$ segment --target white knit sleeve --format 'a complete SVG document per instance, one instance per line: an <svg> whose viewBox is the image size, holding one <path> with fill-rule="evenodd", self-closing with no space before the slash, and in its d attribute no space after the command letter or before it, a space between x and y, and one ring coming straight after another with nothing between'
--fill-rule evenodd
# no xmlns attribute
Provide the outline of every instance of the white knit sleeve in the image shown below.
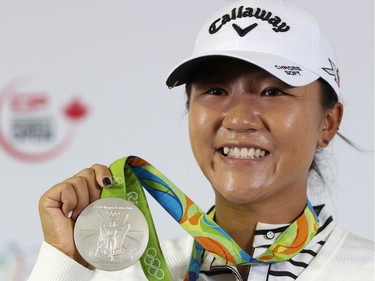
<svg viewBox="0 0 375 281"><path fill-rule="evenodd" d="M75 261L57 249L45 242L43 242L37 259L33 269L27 281L73 281L71 280L80 281L88 281L92 279L95 272L86 268Z"/></svg>

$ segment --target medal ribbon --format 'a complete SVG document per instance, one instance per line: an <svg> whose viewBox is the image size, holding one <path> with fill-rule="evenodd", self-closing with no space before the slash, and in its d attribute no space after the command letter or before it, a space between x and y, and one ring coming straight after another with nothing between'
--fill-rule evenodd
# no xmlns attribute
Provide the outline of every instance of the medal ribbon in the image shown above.
<svg viewBox="0 0 375 281"><path fill-rule="evenodd" d="M261 263L266 262L270 263L288 260L297 254L310 242L317 232L318 228L318 218L309 201L301 215L285 229L271 246L260 255L254 258L241 249L235 241L219 226L215 223L212 217L208 215L201 209L175 185L158 170L146 161L136 156L130 156L119 159L109 166L114 179L113 187L104 189L103 188L101 198L116 197L128 200L136 205L146 217L150 231L149 241L145 252L140 261L144 272L148 279L153 281L166 280L172 280L162 253L146 198L142 186L195 240L188 272L184 280L194 281L198 279L202 257L205 250L209 252L222 263L229 266ZM153 263L150 267L150 259Z"/></svg>

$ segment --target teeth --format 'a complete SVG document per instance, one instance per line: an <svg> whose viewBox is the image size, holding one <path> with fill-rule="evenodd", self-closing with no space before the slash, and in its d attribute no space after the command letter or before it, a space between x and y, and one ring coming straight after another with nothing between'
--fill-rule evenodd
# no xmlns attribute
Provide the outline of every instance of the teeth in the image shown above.
<svg viewBox="0 0 375 281"><path fill-rule="evenodd" d="M240 158L241 154L240 153L240 149L236 147L237 148L234 148L233 152L233 156L237 158Z"/></svg>
<svg viewBox="0 0 375 281"><path fill-rule="evenodd" d="M255 150L256 149L252 148L250 150L249 148L248 155L249 158L254 158L255 154Z"/></svg>
<svg viewBox="0 0 375 281"><path fill-rule="evenodd" d="M224 147L223 151L226 156L228 154L230 149L228 148L230 147Z"/></svg>
<svg viewBox="0 0 375 281"><path fill-rule="evenodd" d="M246 148L242 148L241 150L241 154L240 157L242 158L246 158L248 155L248 150Z"/></svg>
<svg viewBox="0 0 375 281"><path fill-rule="evenodd" d="M228 147L224 147L223 150L224 155L228 156L229 157L245 159L251 159L264 157L266 155L266 151L259 149L252 148L248 149L249 148Z"/></svg>
<svg viewBox="0 0 375 281"><path fill-rule="evenodd" d="M258 148L255 152L255 157L259 158L258 157L260 156L261 152L260 148L259 150Z"/></svg>

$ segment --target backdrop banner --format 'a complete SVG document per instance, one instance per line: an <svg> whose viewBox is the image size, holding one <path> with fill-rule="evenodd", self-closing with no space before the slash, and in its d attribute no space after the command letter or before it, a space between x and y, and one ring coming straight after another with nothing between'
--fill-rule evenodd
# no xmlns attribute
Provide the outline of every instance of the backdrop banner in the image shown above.
<svg viewBox="0 0 375 281"><path fill-rule="evenodd" d="M0 208L0 281L24 281L30 272L43 239L38 211L38 201L42 194L57 183L96 163L108 165L123 155L139 155L157 167L206 212L214 203L211 187L198 168L190 150L185 102L184 87L169 90L164 81L172 67L191 54L199 27L213 14L230 0L150 1L95 1L2 0L0 6L0 179L3 198ZM373 204L373 94L374 28L370 21L373 17L373 0L359 1L353 14L352 3L338 0L327 1L289 0L300 4L315 13L336 47L339 60L343 100L345 112L340 132L366 151L358 152L339 139L334 140L327 153L323 167L328 187L322 187L313 180L311 200L313 205L324 198L332 210L334 216L345 229L373 240L374 217ZM160 241L186 234L151 196L146 194Z"/></svg>

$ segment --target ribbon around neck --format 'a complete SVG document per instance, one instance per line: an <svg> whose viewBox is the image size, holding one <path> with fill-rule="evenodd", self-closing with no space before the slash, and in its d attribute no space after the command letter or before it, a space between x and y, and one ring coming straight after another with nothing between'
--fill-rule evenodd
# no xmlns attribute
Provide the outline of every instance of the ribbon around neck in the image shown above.
<svg viewBox="0 0 375 281"><path fill-rule="evenodd" d="M259 256L253 257L244 251L214 220L201 209L175 185L158 170L146 161L136 156L128 156L111 163L110 168L114 180L112 187L103 189L101 194L101 198L113 197L122 198L131 202L137 206L145 216L149 226L150 234L148 245L140 261L143 271L150 281L172 280L166 262L162 253L145 194L142 187L192 236L195 240L188 272L185 276L185 280L193 281L197 280L204 250L208 251L218 260L225 265L233 266L237 265L256 264L265 262L270 263L288 260L300 252L312 239L318 231L318 218L311 204L308 200L306 207L301 215L284 230L272 245Z"/></svg>

